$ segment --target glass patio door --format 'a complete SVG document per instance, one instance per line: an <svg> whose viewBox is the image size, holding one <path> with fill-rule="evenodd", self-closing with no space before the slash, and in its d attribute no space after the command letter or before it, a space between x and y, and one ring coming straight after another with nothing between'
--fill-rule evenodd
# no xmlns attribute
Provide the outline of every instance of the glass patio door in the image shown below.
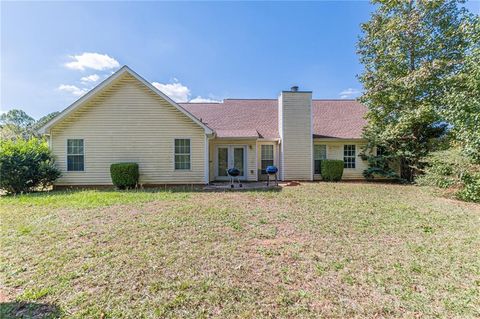
<svg viewBox="0 0 480 319"><path fill-rule="evenodd" d="M232 168L236 168L240 170L240 179L245 178L246 166L246 146L227 145L229 146L217 146L216 165L216 179L222 180L223 179L228 179L227 169Z"/></svg>
<svg viewBox="0 0 480 319"><path fill-rule="evenodd" d="M217 154L218 152L217 176L220 177L226 177L228 176L226 171L229 167L229 162L228 155L229 151L228 147L218 147Z"/></svg>

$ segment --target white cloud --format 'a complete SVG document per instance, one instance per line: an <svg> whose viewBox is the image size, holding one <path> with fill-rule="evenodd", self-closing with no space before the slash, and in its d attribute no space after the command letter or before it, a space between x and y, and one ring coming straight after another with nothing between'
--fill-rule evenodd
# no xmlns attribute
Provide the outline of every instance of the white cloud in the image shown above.
<svg viewBox="0 0 480 319"><path fill-rule="evenodd" d="M204 98L200 96L197 96L189 101L189 102L196 103L220 103L221 101L213 99L208 98Z"/></svg>
<svg viewBox="0 0 480 319"><path fill-rule="evenodd" d="M93 53L89 52L86 52L79 55L69 56L73 60L65 64L66 67L71 69L78 70L92 69L97 70L104 70L118 68L120 65L118 61L111 57L106 54Z"/></svg>
<svg viewBox="0 0 480 319"><path fill-rule="evenodd" d="M96 82L100 79L100 76L96 74L91 74L93 75L86 76L81 78L81 82L83 83Z"/></svg>
<svg viewBox="0 0 480 319"><path fill-rule="evenodd" d="M87 91L88 90L84 88L80 88L74 85L70 85L62 84L57 88L58 90L70 93L76 96L80 96L86 93Z"/></svg>
<svg viewBox="0 0 480 319"><path fill-rule="evenodd" d="M358 97L361 93L361 92L359 89L349 88L345 90L344 90L339 93L341 99L349 99Z"/></svg>
<svg viewBox="0 0 480 319"><path fill-rule="evenodd" d="M168 96L176 102L182 102L205 103L220 103L221 101L211 98L205 98L201 96L198 96L190 100L191 90L186 86L180 83L177 78L173 78L171 83L165 83L167 84L156 82L152 82L152 85Z"/></svg>
<svg viewBox="0 0 480 319"><path fill-rule="evenodd" d="M170 83L164 84L157 82L152 82L152 85L162 92L168 96L176 102L186 102L189 100L190 94L191 96L190 89L186 86L182 85L177 79L174 79L174 83Z"/></svg>

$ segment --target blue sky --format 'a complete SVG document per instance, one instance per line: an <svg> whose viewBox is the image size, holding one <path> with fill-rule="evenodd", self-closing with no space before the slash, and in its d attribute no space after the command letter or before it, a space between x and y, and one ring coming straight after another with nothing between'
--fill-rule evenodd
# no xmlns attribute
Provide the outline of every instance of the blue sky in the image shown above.
<svg viewBox="0 0 480 319"><path fill-rule="evenodd" d="M362 71L354 50L360 31L360 23L367 21L373 8L368 2L233 2L172 3L156 2L88 2L76 3L1 2L1 112L20 107L36 119L52 111L62 110L122 65L126 64L176 100L220 100L224 98L276 98L281 90L297 84L301 89L312 90L315 98L355 98L362 89L355 76ZM472 12L480 12L480 2L471 2L467 5Z"/></svg>

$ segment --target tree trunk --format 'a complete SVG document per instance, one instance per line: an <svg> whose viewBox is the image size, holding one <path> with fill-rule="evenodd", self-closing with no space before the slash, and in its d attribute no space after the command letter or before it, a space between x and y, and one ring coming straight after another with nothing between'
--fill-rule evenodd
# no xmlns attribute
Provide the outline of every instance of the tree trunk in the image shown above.
<svg viewBox="0 0 480 319"><path fill-rule="evenodd" d="M400 177L405 180L409 182L413 182L414 176L413 167L412 169L411 164L409 160L402 158L400 162Z"/></svg>

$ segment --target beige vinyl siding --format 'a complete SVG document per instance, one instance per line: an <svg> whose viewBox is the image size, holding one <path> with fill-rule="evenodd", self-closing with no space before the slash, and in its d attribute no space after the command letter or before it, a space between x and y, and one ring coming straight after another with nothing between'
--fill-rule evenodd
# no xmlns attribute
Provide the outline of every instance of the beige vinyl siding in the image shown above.
<svg viewBox="0 0 480 319"><path fill-rule="evenodd" d="M368 166L368 162L361 159L359 155L363 149L365 145L365 141L351 140L339 140L331 141L323 139L314 139L314 144L323 144L327 146L327 159L343 160L344 149L344 145L356 145L356 168L344 168L343 178L341 178L345 180L352 179L363 179L363 172ZM320 175L315 175L313 179L321 179Z"/></svg>
<svg viewBox="0 0 480 319"><path fill-rule="evenodd" d="M281 168L283 173L281 177L285 180L311 180L313 176L312 165L312 150L313 146L312 137L312 133L311 92L282 92L282 96L279 100L280 134L282 139L281 146Z"/></svg>
<svg viewBox="0 0 480 319"><path fill-rule="evenodd" d="M247 181L257 181L256 166L256 157L257 159L256 150L256 140L230 139L211 139L209 146L209 160L210 182L215 180L216 165L217 159L215 158L216 154L216 146L221 145L233 145L246 146L247 158Z"/></svg>
<svg viewBox="0 0 480 319"><path fill-rule="evenodd" d="M279 146L277 142L258 141L257 144L257 170L258 180L264 180L268 179L266 174L261 174L261 149L262 145L273 145L274 164L278 169L279 167Z"/></svg>
<svg viewBox="0 0 480 319"><path fill-rule="evenodd" d="M58 166L62 172L62 177L57 181L57 185L111 185L110 170L111 163L122 162L135 162L139 164L140 174L140 183L152 184L175 183L205 183L205 136L204 129L129 74L125 74L72 114L52 128L50 139L51 148L56 157ZM66 147L67 139L84 139L85 165L85 172L66 172ZM174 138L191 138L191 170L174 170Z"/></svg>

